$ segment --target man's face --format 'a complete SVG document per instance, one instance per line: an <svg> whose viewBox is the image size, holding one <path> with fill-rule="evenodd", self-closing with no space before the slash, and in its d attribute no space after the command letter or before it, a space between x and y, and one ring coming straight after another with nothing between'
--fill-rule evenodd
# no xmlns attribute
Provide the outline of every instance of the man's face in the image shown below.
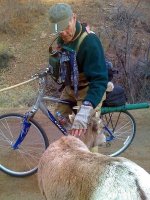
<svg viewBox="0 0 150 200"><path fill-rule="evenodd" d="M60 32L60 35L64 42L66 43L70 42L73 38L75 34L76 28L76 17L74 13L73 15L69 22L68 26L65 30Z"/></svg>

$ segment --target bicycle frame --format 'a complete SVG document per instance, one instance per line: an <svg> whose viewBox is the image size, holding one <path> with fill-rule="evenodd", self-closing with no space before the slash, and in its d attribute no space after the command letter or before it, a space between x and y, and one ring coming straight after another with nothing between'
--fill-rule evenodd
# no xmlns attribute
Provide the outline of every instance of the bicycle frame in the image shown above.
<svg viewBox="0 0 150 200"><path fill-rule="evenodd" d="M68 101L62 100L58 98L48 96L44 96L45 92L46 82L46 74L44 74L39 77L39 89L37 99L35 103L29 112L25 113L23 122L22 123L22 128L20 133L17 139L13 145L12 143L12 148L14 149L18 149L19 146L26 136L30 127L31 123L30 125L29 118L30 120L33 116L34 118L35 113L40 109L45 116L50 119L50 121L54 124L55 124L62 133L67 136L68 134L66 129L61 125L47 108L45 104L44 105L44 101L52 101L57 103L61 103L70 105L70 102ZM104 125L104 129L108 132L109 132L110 136L108 139L108 141L111 141L114 137L111 131L105 126Z"/></svg>
<svg viewBox="0 0 150 200"><path fill-rule="evenodd" d="M12 143L12 148L14 149L18 149L18 147L24 139L27 134L31 124L30 125L29 119L33 117L34 117L35 113L40 109L47 118L49 118L52 123L55 124L62 133L67 136L68 134L66 129L61 125L47 108L45 104L42 102L48 100L48 101L52 101L57 103L61 103L70 105L70 102L68 101L62 100L58 98L46 96L44 96L46 84L46 75L44 74L40 77L39 78L39 89L37 99L35 103L29 112L25 113L23 122L22 123L22 128L20 133L17 139L13 145Z"/></svg>
<svg viewBox="0 0 150 200"><path fill-rule="evenodd" d="M66 100L61 100L61 99L49 96L44 96L45 92L46 82L46 76L48 72L48 68L47 70L40 74L38 74L34 75L38 78L39 78L39 89L37 99L31 110L24 115L24 119L22 123L22 129L18 137L18 138L12 146L13 149L17 149L18 147L24 139L27 134L31 124L30 125L29 119L33 118L36 112L40 109L46 117L50 119L50 120L63 134L67 136L68 134L66 129L61 125L47 108L45 104L42 102L48 100L48 101L52 101L57 103L61 103L71 105L71 102L70 102ZM146 103L142 103L140 104L130 104L117 107L102 107L101 112L103 114L112 112L117 111L122 111L135 109L148 108L150 104ZM106 126L105 124L103 128L109 133L109 138L108 136L107 141L110 141L116 138L114 136L112 131Z"/></svg>

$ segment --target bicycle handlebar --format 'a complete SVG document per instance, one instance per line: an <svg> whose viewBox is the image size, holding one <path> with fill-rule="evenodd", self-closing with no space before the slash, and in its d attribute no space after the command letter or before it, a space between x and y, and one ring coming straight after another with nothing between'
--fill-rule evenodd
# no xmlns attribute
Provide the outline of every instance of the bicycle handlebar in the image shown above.
<svg viewBox="0 0 150 200"><path fill-rule="evenodd" d="M48 73L49 72L49 68L46 68L45 70L39 73L34 74L32 77L32 78L37 77L37 78L41 78L45 77Z"/></svg>

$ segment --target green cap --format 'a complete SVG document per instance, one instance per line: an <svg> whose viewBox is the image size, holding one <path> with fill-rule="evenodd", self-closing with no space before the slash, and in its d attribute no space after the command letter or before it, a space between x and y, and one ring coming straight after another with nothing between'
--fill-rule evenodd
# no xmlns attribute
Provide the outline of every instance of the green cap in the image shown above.
<svg viewBox="0 0 150 200"><path fill-rule="evenodd" d="M49 13L50 28L50 32L53 33L59 33L59 32L64 30L68 25L73 13L70 5L69 5L65 3L58 3L56 4L51 7L50 6Z"/></svg>

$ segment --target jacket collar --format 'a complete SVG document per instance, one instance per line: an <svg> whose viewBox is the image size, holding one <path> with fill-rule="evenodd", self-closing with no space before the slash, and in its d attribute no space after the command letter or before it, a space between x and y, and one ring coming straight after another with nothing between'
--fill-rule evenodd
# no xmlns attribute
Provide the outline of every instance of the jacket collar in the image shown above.
<svg viewBox="0 0 150 200"><path fill-rule="evenodd" d="M76 24L76 31L74 36L71 42L74 41L81 35L82 31L82 27L81 23L77 21Z"/></svg>

